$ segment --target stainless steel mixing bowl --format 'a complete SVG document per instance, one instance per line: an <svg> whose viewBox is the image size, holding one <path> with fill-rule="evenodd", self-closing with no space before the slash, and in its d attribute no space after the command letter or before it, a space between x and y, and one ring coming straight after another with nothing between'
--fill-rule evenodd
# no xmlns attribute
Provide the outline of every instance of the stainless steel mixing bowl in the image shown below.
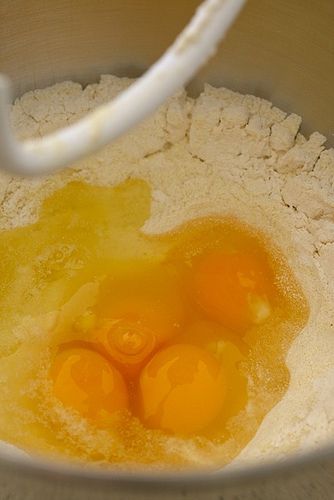
<svg viewBox="0 0 334 500"><path fill-rule="evenodd" d="M185 24L199 0L171 0L164 2L157 0L42 0L0 0L0 71L9 74L13 81L16 96L32 88L41 87L66 79L72 79L85 83L96 81L99 74L109 72L120 75L137 76L157 58ZM249 0L247 6L214 59L202 71L190 87L191 92L198 93L204 81L255 94L269 99L282 108L302 115L304 119L304 133L319 129L334 144L334 0ZM275 500L311 499L320 500L334 499L334 438L333 443L313 451L288 457L283 461L251 465L209 473L187 473L159 475L96 471L52 464L41 459L27 460L0 452L0 500L21 499L103 500L107 498L118 499L180 498L230 500L262 499Z"/></svg>

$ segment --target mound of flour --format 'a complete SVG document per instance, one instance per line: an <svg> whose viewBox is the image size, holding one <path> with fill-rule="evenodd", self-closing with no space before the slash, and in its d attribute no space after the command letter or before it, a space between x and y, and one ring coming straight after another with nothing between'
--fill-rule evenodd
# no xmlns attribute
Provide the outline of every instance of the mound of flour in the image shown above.
<svg viewBox="0 0 334 500"><path fill-rule="evenodd" d="M51 177L31 180L13 179L2 173L0 179L0 229L25 225L37 219L41 201L53 191L73 180L80 180L99 185L115 185L129 177L144 178L153 188L152 214L142 230L151 233L163 232L194 216L210 214L234 215L267 233L284 254L303 288L311 309L309 322L290 349L287 360L291 375L289 390L281 401L266 417L254 438L243 451L237 460L266 458L270 455L281 455L325 442L334 437L334 157L334 150L324 149L325 137L316 132L307 139L299 133L301 118L293 114L288 115L265 100L252 96L239 94L223 88L217 89L208 85L195 101L181 91L160 108L158 112L129 134L96 154ZM19 138L37 137L74 122L92 109L112 98L132 81L107 75L101 77L100 83L83 87L76 83L64 82L45 89L27 93L16 101L12 109L12 122Z"/></svg>

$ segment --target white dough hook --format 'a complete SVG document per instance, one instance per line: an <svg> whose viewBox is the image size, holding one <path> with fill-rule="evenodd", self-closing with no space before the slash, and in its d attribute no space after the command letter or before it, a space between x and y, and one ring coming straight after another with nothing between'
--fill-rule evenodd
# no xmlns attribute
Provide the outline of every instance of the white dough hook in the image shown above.
<svg viewBox="0 0 334 500"><path fill-rule="evenodd" d="M38 139L17 141L10 126L10 83L7 77L0 74L0 167L11 173L32 176L46 174L69 165L83 157L92 153L114 140L152 113L169 97L189 81L196 72L214 53L218 43L223 37L243 6L246 0L206 0L201 5L190 22L177 38L173 44L155 64L140 78L110 102L99 107L74 124Z"/></svg>

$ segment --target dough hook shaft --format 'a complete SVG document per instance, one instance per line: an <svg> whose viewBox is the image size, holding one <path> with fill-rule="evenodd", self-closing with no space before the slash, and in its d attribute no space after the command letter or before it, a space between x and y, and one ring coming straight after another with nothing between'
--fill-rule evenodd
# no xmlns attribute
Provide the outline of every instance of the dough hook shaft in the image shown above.
<svg viewBox="0 0 334 500"><path fill-rule="evenodd" d="M4 75L0 75L0 167L12 173L31 176L45 174L69 165L83 157L92 153L119 137L153 112L170 96L190 80L196 72L214 53L218 43L223 37L243 6L246 0L206 0L198 9L191 21L161 58L140 78L110 102L101 106L74 124L41 138L23 141L18 141L12 131L9 118L10 104L10 82Z"/></svg>

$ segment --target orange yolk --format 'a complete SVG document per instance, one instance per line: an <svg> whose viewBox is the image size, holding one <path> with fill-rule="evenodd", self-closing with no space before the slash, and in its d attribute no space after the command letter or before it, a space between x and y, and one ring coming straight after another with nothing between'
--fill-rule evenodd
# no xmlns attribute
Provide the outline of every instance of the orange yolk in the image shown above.
<svg viewBox="0 0 334 500"><path fill-rule="evenodd" d="M72 348L63 351L57 355L51 370L51 375L54 383L53 388L54 394L64 405L72 408L78 412L84 417L92 420L99 425L108 425L111 415L116 411L128 408L128 393L127 388L123 379L119 372L103 357L99 354L91 350L84 348Z"/></svg>
<svg viewBox="0 0 334 500"><path fill-rule="evenodd" d="M149 356L155 349L158 342L158 336L157 332L143 326L137 322L119 319L119 320L110 321L94 334L98 343L105 351L107 356L111 358L117 365L122 372L127 375L132 376L136 375Z"/></svg>
<svg viewBox="0 0 334 500"><path fill-rule="evenodd" d="M273 285L271 278L271 271L266 261L260 256L238 252L234 253L216 251L204 255L195 262L193 280L194 293L196 301L209 317L220 322L223 326L239 333L243 333L254 324L260 324L268 318L271 309L269 299Z"/></svg>
<svg viewBox="0 0 334 500"><path fill-rule="evenodd" d="M150 295L146 296L144 291L143 296L136 295L132 296L128 291L128 296L119 299L115 298L109 303L108 312L108 318L125 320L129 323L140 325L145 328L155 333L158 343L161 343L175 334L180 327L182 320L182 307L179 302L174 297L164 296L158 293L156 297Z"/></svg>
<svg viewBox="0 0 334 500"><path fill-rule="evenodd" d="M104 350L105 354L115 362L122 373L131 376L137 374L149 356L167 340L174 336L179 329L182 321L181 307L172 300L165 300L143 297L130 297L112 301L108 310L108 318L101 327L94 334L95 341Z"/></svg>
<svg viewBox="0 0 334 500"><path fill-rule="evenodd" d="M225 381L221 367L217 360L205 350L195 346L184 344L176 344L157 353L145 367L140 376L139 387L140 409L143 420L148 426L178 434L191 434L200 431L208 426L219 414L223 406L225 391Z"/></svg>

